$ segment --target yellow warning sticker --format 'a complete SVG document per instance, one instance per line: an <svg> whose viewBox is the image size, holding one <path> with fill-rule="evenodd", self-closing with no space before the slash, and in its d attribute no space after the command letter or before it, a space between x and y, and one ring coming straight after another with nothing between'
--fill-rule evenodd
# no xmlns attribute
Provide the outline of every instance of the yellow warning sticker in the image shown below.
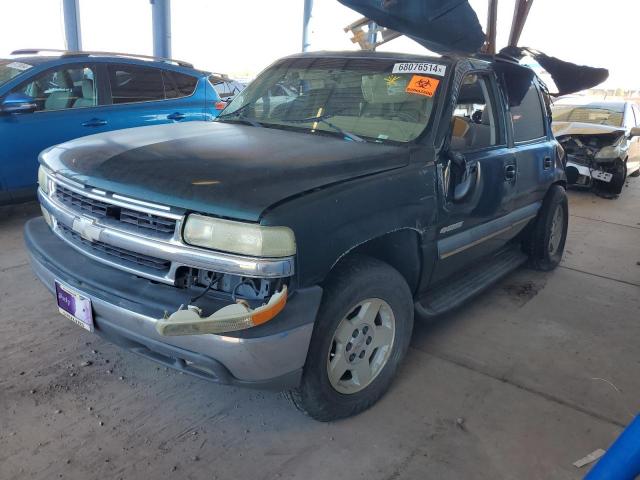
<svg viewBox="0 0 640 480"><path fill-rule="evenodd" d="M413 75L407 86L405 90L407 94L408 93L422 95L432 97L434 94L440 81L440 80L434 78L423 76L417 75Z"/></svg>

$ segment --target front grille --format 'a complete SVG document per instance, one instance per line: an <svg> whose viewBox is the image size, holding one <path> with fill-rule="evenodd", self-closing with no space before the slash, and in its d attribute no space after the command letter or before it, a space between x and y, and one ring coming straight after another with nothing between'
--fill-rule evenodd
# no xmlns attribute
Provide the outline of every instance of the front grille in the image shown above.
<svg viewBox="0 0 640 480"><path fill-rule="evenodd" d="M98 218L107 218L121 224L120 226L127 230L139 231L140 230L147 232L152 231L166 237L172 236L176 228L176 220L131 209L115 205L83 195L61 185L57 183L55 193L56 198L71 209L77 212L91 215Z"/></svg>
<svg viewBox="0 0 640 480"><path fill-rule="evenodd" d="M77 245L82 247L86 250L91 250L103 257L106 255L110 257L118 258L121 262L128 263L132 266L143 266L158 271L169 271L171 262L169 261L138 253L117 247L98 241L92 242L84 238L76 232L59 222L58 227L65 236Z"/></svg>
<svg viewBox="0 0 640 480"><path fill-rule="evenodd" d="M57 199L61 201L68 206L77 211L91 214L98 217L106 217L109 209L111 205L105 202L93 199L77 193L60 185L57 184L55 192Z"/></svg>

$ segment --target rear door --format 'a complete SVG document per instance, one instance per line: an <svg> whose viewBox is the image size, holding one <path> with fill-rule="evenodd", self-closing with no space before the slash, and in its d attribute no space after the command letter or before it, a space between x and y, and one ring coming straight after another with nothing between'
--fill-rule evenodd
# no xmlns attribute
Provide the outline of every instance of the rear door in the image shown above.
<svg viewBox="0 0 640 480"><path fill-rule="evenodd" d="M38 154L47 147L79 137L107 130L107 124L96 124L95 120L99 115L103 98L100 82L95 65L90 63L75 63L48 69L17 86L10 93L24 93L34 98L37 108L33 113L0 115L0 134L2 145L0 152L0 174L6 187L12 191L15 198L35 193L35 187L37 180Z"/></svg>
<svg viewBox="0 0 640 480"><path fill-rule="evenodd" d="M527 91L519 105L510 107L510 115L517 170L517 192L513 208L530 208L537 203L541 202L555 174L555 155L556 143L546 121L547 114L542 94L537 81L534 77L530 82Z"/></svg>
<svg viewBox="0 0 640 480"><path fill-rule="evenodd" d="M499 249L509 237L505 233L516 190L516 158L507 141L506 108L493 72L468 73L463 79L451 124L450 141L448 158L442 158L444 190L438 226L438 259L431 282L435 283L468 266L475 260ZM454 198L454 189L457 183L455 169L449 157L457 154L462 155L467 163L474 165L479 169L477 183L473 191L459 201Z"/></svg>
<svg viewBox="0 0 640 480"><path fill-rule="evenodd" d="M107 111L109 125L114 129L118 129L175 122L180 122L204 119L204 95L198 95L198 78L172 71L165 71L159 68L134 64L109 64L105 66L110 106Z"/></svg>

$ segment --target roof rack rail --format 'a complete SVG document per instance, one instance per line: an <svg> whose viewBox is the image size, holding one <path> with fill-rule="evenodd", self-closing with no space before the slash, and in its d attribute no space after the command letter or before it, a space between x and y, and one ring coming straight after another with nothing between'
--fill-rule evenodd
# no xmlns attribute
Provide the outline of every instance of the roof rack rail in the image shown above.
<svg viewBox="0 0 640 480"><path fill-rule="evenodd" d="M120 57L145 59L177 64L177 65L190 68L194 68L193 64L185 61L175 59L160 57L138 54L133 54L117 52L95 51L74 51L59 49L35 48L31 49L21 49L11 52L11 55L35 55L44 52L48 52L59 53L66 57L81 56L89 56L93 55L100 56L116 56Z"/></svg>

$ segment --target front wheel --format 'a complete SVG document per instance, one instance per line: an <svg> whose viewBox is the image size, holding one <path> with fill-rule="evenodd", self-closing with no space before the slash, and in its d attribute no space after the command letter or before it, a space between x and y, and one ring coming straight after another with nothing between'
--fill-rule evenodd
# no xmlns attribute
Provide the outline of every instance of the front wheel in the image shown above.
<svg viewBox="0 0 640 480"><path fill-rule="evenodd" d="M553 185L547 193L537 217L524 233L523 248L529 256L530 265L537 270L549 271L557 267L561 260L563 253L567 235L569 213L567 196L564 188L559 185Z"/></svg>
<svg viewBox="0 0 640 480"><path fill-rule="evenodd" d="M411 292L403 277L388 264L368 257L354 257L343 262L328 281L323 295L323 299L315 326L300 387L290 392L289 397L296 407L317 420L330 421L354 415L370 407L387 391L408 348L413 326L413 304Z"/></svg>

